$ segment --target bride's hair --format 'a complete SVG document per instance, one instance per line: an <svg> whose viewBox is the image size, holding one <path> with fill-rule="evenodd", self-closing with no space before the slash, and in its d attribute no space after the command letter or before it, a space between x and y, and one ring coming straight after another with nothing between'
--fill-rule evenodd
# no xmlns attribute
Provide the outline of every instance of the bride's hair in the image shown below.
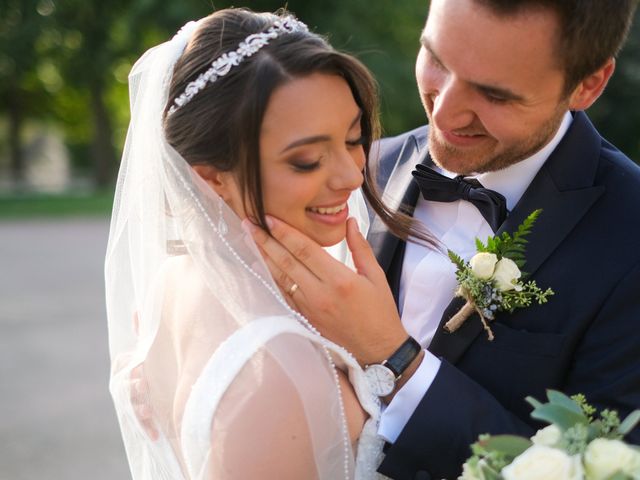
<svg viewBox="0 0 640 480"><path fill-rule="evenodd" d="M293 79L319 73L341 76L348 83L356 103L362 111L361 125L367 162L364 171L363 192L371 206L394 234L404 239L411 236L433 245L432 237L415 224L409 216L393 211L384 205L377 192L374 174L370 168L369 155L373 141L379 138L378 102L376 82L363 64L353 57L333 49L322 36L304 31L296 31L279 35L249 58L212 84L207 85L185 105L169 114L175 99L184 92L188 84L210 67L212 62L225 53L235 51L248 35L266 31L278 20L291 15L283 11L277 14L252 12L246 9L225 9L212 14L203 20L175 65L164 115L164 128L167 141L191 165L213 165L217 170L233 172L237 176L243 199L247 199L257 222L268 231L262 197L259 146L261 126L268 102L275 89Z"/></svg>

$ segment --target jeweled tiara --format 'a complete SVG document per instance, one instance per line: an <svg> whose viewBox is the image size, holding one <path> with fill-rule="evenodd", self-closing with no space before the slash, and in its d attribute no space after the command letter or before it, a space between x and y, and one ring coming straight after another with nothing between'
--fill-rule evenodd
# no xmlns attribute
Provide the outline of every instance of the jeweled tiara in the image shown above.
<svg viewBox="0 0 640 480"><path fill-rule="evenodd" d="M213 83L228 73L233 67L237 66L247 58L252 56L271 41L283 34L308 31L307 25L292 17L288 16L276 21L266 32L252 34L248 36L241 42L236 50L225 53L212 62L211 67L201 74L193 81L188 84L184 92L174 99L173 104L170 108L168 114L170 115L186 104L196 95L209 83Z"/></svg>

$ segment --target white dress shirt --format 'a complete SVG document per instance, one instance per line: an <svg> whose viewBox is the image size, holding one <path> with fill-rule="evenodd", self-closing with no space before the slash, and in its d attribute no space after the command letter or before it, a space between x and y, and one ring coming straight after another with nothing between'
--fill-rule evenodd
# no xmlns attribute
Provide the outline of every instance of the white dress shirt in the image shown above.
<svg viewBox="0 0 640 480"><path fill-rule="evenodd" d="M399 308L403 324L408 332L426 349L431 342L444 311L452 299L456 288L455 267L445 254L413 243L407 243L403 263L399 294ZM475 237L484 241L494 232L474 205L463 200L448 203L424 200L420 195L413 217L422 222L444 245L468 261L476 252ZM484 173L474 177L486 188L496 191L506 198L508 212L512 210L542 166L564 136L572 121L572 115L567 111L556 134L546 146L530 157L502 170ZM414 374L398 392L382 414L378 430L379 434L391 443L395 441L436 376L441 360L426 350L424 359ZM446 171L440 172L452 179L457 175Z"/></svg>

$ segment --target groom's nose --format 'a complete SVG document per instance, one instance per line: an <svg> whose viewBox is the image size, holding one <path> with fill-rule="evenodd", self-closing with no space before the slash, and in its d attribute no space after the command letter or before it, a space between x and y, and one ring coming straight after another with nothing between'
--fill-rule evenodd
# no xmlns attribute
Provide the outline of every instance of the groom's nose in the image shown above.
<svg viewBox="0 0 640 480"><path fill-rule="evenodd" d="M467 127L473 123L475 115L471 108L472 100L469 95L468 88L464 83L450 74L446 76L439 85L434 85L432 90L426 92L432 107L431 116L433 121L438 129L446 131L453 131Z"/></svg>

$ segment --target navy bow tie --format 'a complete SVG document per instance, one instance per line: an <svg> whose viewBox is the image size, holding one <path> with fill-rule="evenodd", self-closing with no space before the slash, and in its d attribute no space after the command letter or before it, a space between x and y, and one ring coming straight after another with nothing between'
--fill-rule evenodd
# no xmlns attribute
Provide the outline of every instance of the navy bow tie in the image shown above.
<svg viewBox="0 0 640 480"><path fill-rule="evenodd" d="M466 180L460 176L453 178L447 177L424 165L418 164L412 174L419 187L423 197L427 200L442 202L451 202L462 199L471 202L480 212L495 233L507 217L506 201L505 197L499 193L485 188L476 180Z"/></svg>

